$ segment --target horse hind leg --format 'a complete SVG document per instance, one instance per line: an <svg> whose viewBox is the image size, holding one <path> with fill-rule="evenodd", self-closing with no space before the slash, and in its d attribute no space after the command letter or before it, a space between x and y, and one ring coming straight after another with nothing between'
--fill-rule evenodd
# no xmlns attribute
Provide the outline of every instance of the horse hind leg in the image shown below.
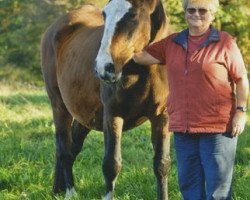
<svg viewBox="0 0 250 200"><path fill-rule="evenodd" d="M81 150L84 140L90 130L81 125L76 121L72 125L73 119L72 117L66 108L60 96L59 90L56 94L54 90L54 93L49 92L53 111L53 115L56 133L56 157L55 172L54 183L53 187L52 194L55 194L66 191L66 199L72 196L76 195L74 187L74 182L72 169L74 161L77 155ZM52 94L54 94L52 99Z"/></svg>
<svg viewBox="0 0 250 200"><path fill-rule="evenodd" d="M70 172L72 172L72 170L73 164L77 156L80 152L82 149L83 143L86 137L90 131L91 130L83 126L78 122L75 120L74 119L72 126L72 146L71 150L72 154L72 166L71 164ZM67 188L66 191L65 199L70 199L75 196L77 196L77 194L74 188L75 187L71 187L71 189ZM72 176L73 178L73 175Z"/></svg>
<svg viewBox="0 0 250 200"><path fill-rule="evenodd" d="M72 127L72 118L69 113L65 110L61 110L60 115L56 114L57 116L55 120L56 132L56 157L55 176L53 190L54 193L64 192L66 191L65 199L69 199L74 196L77 196L76 192L74 188L74 181L72 168L76 157L78 155L82 148L84 140L89 132L90 130L83 126L74 120Z"/></svg>
<svg viewBox="0 0 250 200"><path fill-rule="evenodd" d="M73 176L71 168L73 162L71 150L72 143L71 130L71 124L73 119L71 115L70 115L61 99L59 101L57 97L57 102L51 102L52 104L54 122L55 126L56 138L56 156L55 173L53 189L53 194L67 191L65 190L67 189L71 189L73 186Z"/></svg>
<svg viewBox="0 0 250 200"><path fill-rule="evenodd" d="M86 137L90 131L91 130L81 124L77 121L75 120L73 121L72 130L72 141L73 139L72 152L73 157L74 161L75 159L82 149L83 143Z"/></svg>

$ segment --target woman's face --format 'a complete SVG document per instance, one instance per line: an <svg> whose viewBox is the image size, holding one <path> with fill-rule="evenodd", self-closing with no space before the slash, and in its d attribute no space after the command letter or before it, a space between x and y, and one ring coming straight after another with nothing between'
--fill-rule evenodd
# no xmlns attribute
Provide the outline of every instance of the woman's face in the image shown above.
<svg viewBox="0 0 250 200"><path fill-rule="evenodd" d="M189 3L185 11L185 18L189 27L190 28L194 28L205 29L209 27L214 18L214 14L211 11L208 5L202 5Z"/></svg>

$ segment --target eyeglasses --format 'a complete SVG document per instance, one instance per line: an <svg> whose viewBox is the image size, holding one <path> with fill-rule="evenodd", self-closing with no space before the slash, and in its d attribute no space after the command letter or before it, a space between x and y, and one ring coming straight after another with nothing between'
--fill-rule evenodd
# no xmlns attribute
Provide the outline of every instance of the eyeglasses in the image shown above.
<svg viewBox="0 0 250 200"><path fill-rule="evenodd" d="M199 15L204 15L209 11L207 9L203 8L197 8L199 9L193 8L188 8L186 9L189 14L193 14L197 12L198 10Z"/></svg>

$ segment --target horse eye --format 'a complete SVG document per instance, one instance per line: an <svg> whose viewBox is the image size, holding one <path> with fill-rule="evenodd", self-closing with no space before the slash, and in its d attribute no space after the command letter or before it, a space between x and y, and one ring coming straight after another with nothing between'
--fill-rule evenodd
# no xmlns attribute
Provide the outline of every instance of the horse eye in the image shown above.
<svg viewBox="0 0 250 200"><path fill-rule="evenodd" d="M135 18L136 17L136 13L132 12L127 15L131 18Z"/></svg>

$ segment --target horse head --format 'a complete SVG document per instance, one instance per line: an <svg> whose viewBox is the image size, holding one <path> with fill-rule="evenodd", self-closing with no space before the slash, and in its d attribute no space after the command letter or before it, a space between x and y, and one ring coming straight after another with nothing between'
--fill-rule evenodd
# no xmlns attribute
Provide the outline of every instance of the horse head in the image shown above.
<svg viewBox="0 0 250 200"><path fill-rule="evenodd" d="M100 47L96 59L96 64L95 69L99 78L108 83L116 83L120 78L122 73L122 69L133 56L135 52L139 52L155 38L158 30L164 26L166 21L162 4L160 0L110 0L108 4L104 7L103 12L104 19L105 19L103 35L101 41Z"/></svg>

